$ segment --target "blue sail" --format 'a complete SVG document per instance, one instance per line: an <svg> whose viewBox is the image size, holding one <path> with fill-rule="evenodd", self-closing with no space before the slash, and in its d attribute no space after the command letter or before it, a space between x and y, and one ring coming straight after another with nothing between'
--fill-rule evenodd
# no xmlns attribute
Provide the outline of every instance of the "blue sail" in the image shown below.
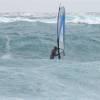
<svg viewBox="0 0 100 100"><path fill-rule="evenodd" d="M58 57L60 58L62 52L64 55L65 52L64 51L65 47L64 42L65 44L64 40L65 41L64 37L65 31L65 8L63 7L59 7L58 17L57 24L57 38L58 52L59 56Z"/></svg>

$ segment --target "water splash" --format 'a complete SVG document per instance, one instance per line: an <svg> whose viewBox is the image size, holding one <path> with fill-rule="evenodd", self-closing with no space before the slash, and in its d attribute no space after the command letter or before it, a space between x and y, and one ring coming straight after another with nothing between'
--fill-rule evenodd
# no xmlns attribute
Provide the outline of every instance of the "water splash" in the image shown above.
<svg viewBox="0 0 100 100"><path fill-rule="evenodd" d="M7 34L6 36L6 53L0 58L5 59L9 59L13 56L11 56L10 47L10 38Z"/></svg>

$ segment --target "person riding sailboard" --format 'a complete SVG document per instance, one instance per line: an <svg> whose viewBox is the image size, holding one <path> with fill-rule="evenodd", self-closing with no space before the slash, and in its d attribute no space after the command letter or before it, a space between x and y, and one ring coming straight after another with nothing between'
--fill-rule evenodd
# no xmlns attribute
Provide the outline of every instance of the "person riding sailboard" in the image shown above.
<svg viewBox="0 0 100 100"><path fill-rule="evenodd" d="M64 43L65 44L64 34L65 36L65 8L63 6L59 6L58 16L57 23L57 46L54 47L51 52L50 59L54 59L57 55L59 60L60 58L61 60L61 57L65 55L65 50L64 52L65 47Z"/></svg>

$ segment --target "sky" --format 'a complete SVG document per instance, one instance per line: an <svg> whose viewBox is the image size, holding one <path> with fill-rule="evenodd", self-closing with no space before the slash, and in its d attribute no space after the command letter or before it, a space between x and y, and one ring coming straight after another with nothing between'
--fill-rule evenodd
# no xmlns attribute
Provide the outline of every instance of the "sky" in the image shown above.
<svg viewBox="0 0 100 100"><path fill-rule="evenodd" d="M100 0L0 0L0 12L32 12L32 13L36 12L40 13L49 12L47 13L57 12L60 1L61 3L61 4L65 6L67 12L100 12Z"/></svg>

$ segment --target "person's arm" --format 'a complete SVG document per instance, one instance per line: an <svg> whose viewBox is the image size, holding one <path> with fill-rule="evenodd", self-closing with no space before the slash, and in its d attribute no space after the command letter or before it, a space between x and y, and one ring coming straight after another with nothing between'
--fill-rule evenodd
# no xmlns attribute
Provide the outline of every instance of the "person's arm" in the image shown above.
<svg viewBox="0 0 100 100"><path fill-rule="evenodd" d="M59 52L61 53L54 55L57 56L60 54L66 55L63 53L65 52Z"/></svg>

